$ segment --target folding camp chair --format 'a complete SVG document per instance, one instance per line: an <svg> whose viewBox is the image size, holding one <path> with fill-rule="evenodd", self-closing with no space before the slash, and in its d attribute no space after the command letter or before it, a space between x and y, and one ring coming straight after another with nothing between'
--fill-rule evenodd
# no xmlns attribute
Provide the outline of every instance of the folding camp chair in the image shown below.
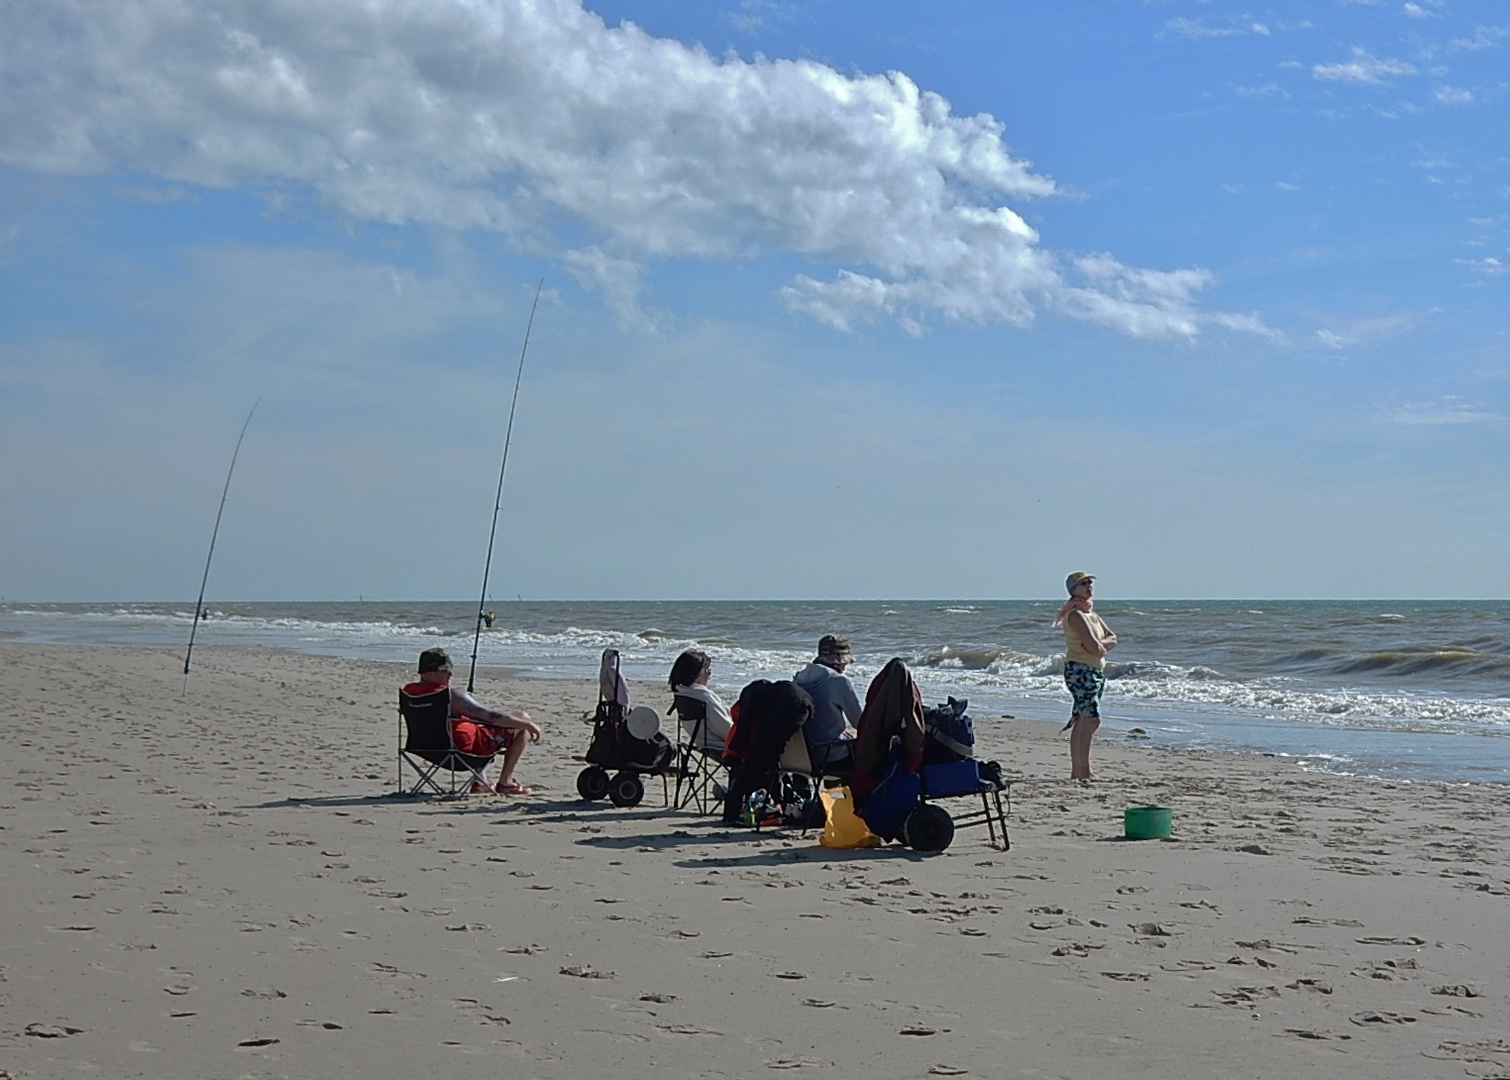
<svg viewBox="0 0 1510 1080"><path fill-rule="evenodd" d="M779 763L784 800L817 800L818 790L826 779L839 784L847 784L852 768L852 755L846 754L831 761L826 760L827 755L815 755L806 740L804 730L800 729L790 737L784 748Z"/></svg>
<svg viewBox="0 0 1510 1080"><path fill-rule="evenodd" d="M433 692L417 696L400 690L398 708L401 717L399 755L399 794L415 796L429 792L450 798L469 793L474 783L489 786L482 771L494 758L461 753L455 748L450 723L450 696L448 688L440 687ZM415 771L417 778L411 787L405 787L405 763ZM444 785L437 775L446 773Z"/></svg>
<svg viewBox="0 0 1510 1080"><path fill-rule="evenodd" d="M721 761L722 745L709 745L706 732L707 706L704 701L678 693L674 698L673 713L678 717L677 774L672 806L679 810L694 804L699 814L708 814L721 805L722 795L720 780L723 770Z"/></svg>

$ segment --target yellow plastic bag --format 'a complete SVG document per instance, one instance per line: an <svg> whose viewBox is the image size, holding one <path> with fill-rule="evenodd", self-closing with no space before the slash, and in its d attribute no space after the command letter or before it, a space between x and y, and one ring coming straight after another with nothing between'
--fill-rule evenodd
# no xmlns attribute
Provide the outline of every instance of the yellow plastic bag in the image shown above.
<svg viewBox="0 0 1510 1080"><path fill-rule="evenodd" d="M821 846L843 849L866 848L883 846L884 841L869 831L863 820L855 814L850 789L846 787L823 788L820 794L826 814L826 823L820 841Z"/></svg>

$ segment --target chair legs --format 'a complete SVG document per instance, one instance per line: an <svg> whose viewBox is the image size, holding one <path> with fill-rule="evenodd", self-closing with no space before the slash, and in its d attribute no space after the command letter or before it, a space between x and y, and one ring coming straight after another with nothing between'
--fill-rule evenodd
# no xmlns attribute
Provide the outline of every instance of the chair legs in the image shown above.
<svg viewBox="0 0 1510 1080"><path fill-rule="evenodd" d="M695 804L698 813L706 815L720 802L715 791L720 766L711 756L689 745L679 746L676 774L676 784L672 804L674 809L680 810Z"/></svg>
<svg viewBox="0 0 1510 1080"><path fill-rule="evenodd" d="M426 794L433 794L443 798L457 798L470 793L474 785L489 786L481 769L457 754L444 762L433 762L401 750L399 754L399 794L414 797ZM416 778L413 784L406 787L404 779L405 762L415 771ZM444 784L437 774L446 773Z"/></svg>

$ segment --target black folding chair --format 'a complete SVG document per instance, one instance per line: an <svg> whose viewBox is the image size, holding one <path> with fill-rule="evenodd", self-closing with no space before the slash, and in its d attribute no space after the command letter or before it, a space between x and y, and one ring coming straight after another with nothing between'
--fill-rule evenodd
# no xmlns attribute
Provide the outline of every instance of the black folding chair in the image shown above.
<svg viewBox="0 0 1510 1080"><path fill-rule="evenodd" d="M721 760L722 747L711 747L706 744L707 705L704 701L679 693L674 697L673 712L678 718L677 769L673 808L679 810L694 804L699 814L707 814L722 806L721 778L723 771Z"/></svg>
<svg viewBox="0 0 1510 1080"><path fill-rule="evenodd" d="M398 707L401 718L399 756L399 794L415 796L430 792L450 799L469 793L474 783L489 787L482 770L493 760L493 755L480 756L461 753L455 748L450 723L450 696L448 688L442 687L431 693L416 696L400 690ZM405 787L405 763L415 771L417 777L412 786ZM444 785L439 776L443 771L446 775Z"/></svg>

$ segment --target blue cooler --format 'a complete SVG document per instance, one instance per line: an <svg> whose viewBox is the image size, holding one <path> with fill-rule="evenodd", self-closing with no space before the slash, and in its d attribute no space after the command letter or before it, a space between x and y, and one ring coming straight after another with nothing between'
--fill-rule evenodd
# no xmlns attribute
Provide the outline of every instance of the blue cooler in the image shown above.
<svg viewBox="0 0 1510 1080"><path fill-rule="evenodd" d="M977 760L972 758L962 760L921 766L921 792L924 797L935 798L977 793L982 787Z"/></svg>

